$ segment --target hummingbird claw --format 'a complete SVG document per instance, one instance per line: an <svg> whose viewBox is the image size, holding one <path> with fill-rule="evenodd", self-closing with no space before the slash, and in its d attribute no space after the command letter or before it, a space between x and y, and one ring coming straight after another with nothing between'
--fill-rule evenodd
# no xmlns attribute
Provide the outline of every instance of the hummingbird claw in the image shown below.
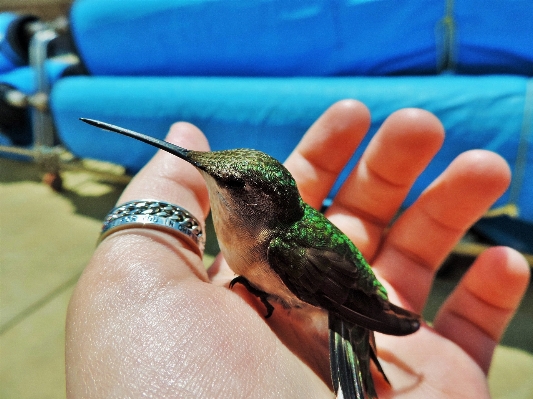
<svg viewBox="0 0 533 399"><path fill-rule="evenodd" d="M274 310L274 306L268 301L269 294L252 286L248 280L243 276L237 276L229 283L229 288L232 289L235 284L239 283L243 285L250 293L259 298L266 308L267 312L265 319L268 319L272 315Z"/></svg>

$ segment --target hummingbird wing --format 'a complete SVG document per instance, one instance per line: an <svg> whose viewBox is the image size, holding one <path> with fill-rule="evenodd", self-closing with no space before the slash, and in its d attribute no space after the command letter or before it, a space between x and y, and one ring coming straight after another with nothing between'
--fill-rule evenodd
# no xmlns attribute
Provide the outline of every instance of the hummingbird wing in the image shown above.
<svg viewBox="0 0 533 399"><path fill-rule="evenodd" d="M420 327L420 316L390 303L387 299L386 291L376 278L370 267L354 244L345 235L320 213L309 206L305 218L276 235L269 245L268 252L268 262L284 283L299 299L335 314L349 323L390 335L406 335L414 332Z"/></svg>

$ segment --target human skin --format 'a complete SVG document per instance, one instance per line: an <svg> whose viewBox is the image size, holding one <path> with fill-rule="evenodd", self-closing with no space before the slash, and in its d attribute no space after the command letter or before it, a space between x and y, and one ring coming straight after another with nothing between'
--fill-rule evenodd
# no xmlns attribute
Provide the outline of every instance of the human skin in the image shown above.
<svg viewBox="0 0 533 399"><path fill-rule="evenodd" d="M68 398L152 397L209 398L331 398L326 324L322 318L277 306L271 318L264 319L265 307L239 284L230 290L227 285L234 276L220 255L207 271L198 253L183 238L152 229L130 228L110 235L100 243L79 281L69 304L66 331L66 368ZM403 109L391 115L376 134L325 215L351 238L368 260L380 281L387 287L391 301L414 312L422 312L437 269L468 228L479 219L510 183L510 171L503 158L489 151L475 150L460 154L400 217L391 223L411 186L441 146L445 136L442 125L434 115L417 109ZM392 385L387 385L378 373L373 373L380 398L489 398L487 378L493 351L518 306L529 281L529 267L521 254L507 247L493 247L479 256L439 311L431 327L424 323L418 332L404 338L377 334L378 357ZM314 123L285 163L295 178L305 201L318 208L370 126L370 114L364 105L351 99L335 103ZM129 184L118 203L149 197L181 205L203 222L209 211L208 193L200 174L189 164L160 150ZM166 140L189 149L208 150L207 140L197 128L184 122L173 125Z"/></svg>

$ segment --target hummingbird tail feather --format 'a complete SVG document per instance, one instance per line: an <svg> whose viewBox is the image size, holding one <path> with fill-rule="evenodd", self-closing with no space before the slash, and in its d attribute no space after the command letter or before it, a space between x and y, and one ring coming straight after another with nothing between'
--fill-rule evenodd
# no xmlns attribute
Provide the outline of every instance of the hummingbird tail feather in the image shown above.
<svg viewBox="0 0 533 399"><path fill-rule="evenodd" d="M375 365L380 373L383 377L386 382L390 385L390 382L387 377L377 357L377 351L375 342L374 333L373 331L370 331L369 341L370 347L370 356Z"/></svg>
<svg viewBox="0 0 533 399"><path fill-rule="evenodd" d="M330 361L334 390L337 398L352 399L350 398L365 399L364 386L358 359L354 352L349 340L343 337L348 333L343 321L338 321L337 329L330 328Z"/></svg>
<svg viewBox="0 0 533 399"><path fill-rule="evenodd" d="M351 325L340 319L334 315L330 314L329 318L330 340L330 362L334 391L338 398L352 399L373 399L377 398L373 379L370 370L370 361L374 361L379 371L385 376L375 354L375 346L373 340L373 332L364 328L355 325Z"/></svg>

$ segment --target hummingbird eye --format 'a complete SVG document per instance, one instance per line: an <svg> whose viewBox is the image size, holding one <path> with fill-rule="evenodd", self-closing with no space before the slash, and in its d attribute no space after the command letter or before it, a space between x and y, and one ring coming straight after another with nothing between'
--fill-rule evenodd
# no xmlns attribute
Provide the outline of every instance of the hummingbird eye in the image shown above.
<svg viewBox="0 0 533 399"><path fill-rule="evenodd" d="M242 179L237 178L233 176L228 176L223 182L226 187L233 189L240 189L245 187L245 181Z"/></svg>

